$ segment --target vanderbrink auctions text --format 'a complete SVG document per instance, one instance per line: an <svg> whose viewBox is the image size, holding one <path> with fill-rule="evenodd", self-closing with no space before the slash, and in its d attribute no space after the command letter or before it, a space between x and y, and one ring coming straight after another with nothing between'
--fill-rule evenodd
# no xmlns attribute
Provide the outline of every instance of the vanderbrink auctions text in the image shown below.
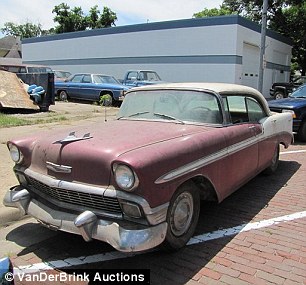
<svg viewBox="0 0 306 285"><path fill-rule="evenodd" d="M56 272L52 271L53 272L44 271L33 273L18 272L13 275L11 274L4 277L8 281L17 280L21 282L54 282L58 283L63 282L88 282L88 284L102 283L113 284L150 284L150 274L149 270L145 269L139 270L113 270L109 269L107 270L78 270L77 272L73 270L64 270L68 272L60 271Z"/></svg>

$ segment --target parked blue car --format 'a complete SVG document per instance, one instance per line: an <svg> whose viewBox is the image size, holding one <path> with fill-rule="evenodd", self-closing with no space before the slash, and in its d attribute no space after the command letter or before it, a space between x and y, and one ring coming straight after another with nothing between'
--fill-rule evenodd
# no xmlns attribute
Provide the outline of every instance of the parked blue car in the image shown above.
<svg viewBox="0 0 306 285"><path fill-rule="evenodd" d="M273 100L268 102L270 110L274 112L288 112L292 113L293 119L293 132L297 133L297 138L301 141L306 142L306 83L293 92L288 98Z"/></svg>
<svg viewBox="0 0 306 285"><path fill-rule="evenodd" d="M116 79L112 76L100 74L77 73L62 82L58 81L54 83L55 89L55 95L61 100L65 101L70 99L74 99L92 101L101 102L101 99L106 98L104 95L109 95L110 101L108 99L107 105L113 104L114 105L119 105L119 103L122 99L125 91L129 89L129 88L123 85Z"/></svg>

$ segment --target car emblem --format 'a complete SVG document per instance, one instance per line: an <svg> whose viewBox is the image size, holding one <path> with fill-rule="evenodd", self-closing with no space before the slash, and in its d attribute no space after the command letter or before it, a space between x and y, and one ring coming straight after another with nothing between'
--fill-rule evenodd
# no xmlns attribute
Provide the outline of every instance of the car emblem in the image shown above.
<svg viewBox="0 0 306 285"><path fill-rule="evenodd" d="M72 167L70 166L61 165L55 164L51 162L46 161L48 162L46 162L47 166L47 170L48 169L55 172L60 173L71 173L72 169Z"/></svg>

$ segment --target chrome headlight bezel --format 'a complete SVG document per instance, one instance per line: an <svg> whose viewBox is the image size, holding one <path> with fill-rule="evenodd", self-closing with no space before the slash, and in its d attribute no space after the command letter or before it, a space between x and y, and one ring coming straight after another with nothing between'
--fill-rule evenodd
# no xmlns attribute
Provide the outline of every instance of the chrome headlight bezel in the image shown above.
<svg viewBox="0 0 306 285"><path fill-rule="evenodd" d="M139 182L138 178L135 172L128 166L124 164L114 164L113 167L113 172L116 183L120 188L126 191L132 191L138 186Z"/></svg>
<svg viewBox="0 0 306 285"><path fill-rule="evenodd" d="M8 147L10 154L12 160L17 164L19 164L23 161L24 157L22 153L17 146L11 143L10 144L9 142Z"/></svg>

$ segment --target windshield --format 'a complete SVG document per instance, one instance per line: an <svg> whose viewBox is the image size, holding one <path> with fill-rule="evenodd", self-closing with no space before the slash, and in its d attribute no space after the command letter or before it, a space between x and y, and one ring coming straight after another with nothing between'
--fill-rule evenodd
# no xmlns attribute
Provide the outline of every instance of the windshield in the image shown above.
<svg viewBox="0 0 306 285"><path fill-rule="evenodd" d="M94 81L95 83L99 83L116 84L120 84L118 80L111 76L103 75L93 75Z"/></svg>
<svg viewBox="0 0 306 285"><path fill-rule="evenodd" d="M123 101L123 102L118 114L118 119L131 119L162 120L182 122L191 122L217 124L222 124L222 118L220 108L217 97L213 94L209 93L183 90L149 90L147 91L135 91L128 94Z"/></svg>
<svg viewBox="0 0 306 285"><path fill-rule="evenodd" d="M292 93L290 97L293 97L298 98L296 97L302 98L306 98L306 85L304 85L302 86Z"/></svg>

